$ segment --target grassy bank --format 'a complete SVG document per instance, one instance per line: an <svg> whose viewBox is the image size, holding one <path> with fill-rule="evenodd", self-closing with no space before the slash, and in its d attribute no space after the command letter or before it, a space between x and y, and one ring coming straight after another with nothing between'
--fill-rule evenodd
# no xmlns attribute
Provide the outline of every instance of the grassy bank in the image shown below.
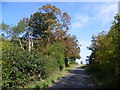
<svg viewBox="0 0 120 90"><path fill-rule="evenodd" d="M43 88L47 86L52 84L53 83L61 77L65 75L71 70L72 70L78 66L77 64L71 64L70 67L67 67L62 71L57 70L52 73L49 77L43 80L37 81L32 82L23 87L20 88Z"/></svg>
<svg viewBox="0 0 120 90"><path fill-rule="evenodd" d="M97 76L99 76L98 72L97 74L96 71L94 71L90 70L88 66L87 65L84 65L80 67L83 68L85 71L86 69L86 71L91 78L93 82L96 87L100 87L102 83Z"/></svg>
<svg viewBox="0 0 120 90"><path fill-rule="evenodd" d="M80 66L85 69L88 74L92 79L95 86L101 88L118 88L119 84L118 86L118 80L114 79L114 76L110 74L106 74L106 73L100 70L93 70L88 66Z"/></svg>

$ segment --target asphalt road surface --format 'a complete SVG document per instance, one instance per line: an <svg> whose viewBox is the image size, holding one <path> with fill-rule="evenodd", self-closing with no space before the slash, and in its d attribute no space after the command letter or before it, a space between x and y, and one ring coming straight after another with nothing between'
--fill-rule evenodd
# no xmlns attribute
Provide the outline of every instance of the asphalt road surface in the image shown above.
<svg viewBox="0 0 120 90"><path fill-rule="evenodd" d="M80 67L78 67L76 68L68 73L68 74L62 77L54 83L51 85L45 88L94 88L95 87L92 82L92 81L85 71L85 70Z"/></svg>

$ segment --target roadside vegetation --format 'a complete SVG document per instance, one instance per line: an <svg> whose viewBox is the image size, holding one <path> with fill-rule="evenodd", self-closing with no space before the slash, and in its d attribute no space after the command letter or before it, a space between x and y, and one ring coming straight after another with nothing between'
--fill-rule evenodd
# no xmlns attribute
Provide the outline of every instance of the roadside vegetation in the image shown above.
<svg viewBox="0 0 120 90"><path fill-rule="evenodd" d="M2 50L2 87L3 89L7 88L11 88L24 87L29 83L34 83L38 81L40 81L40 82L36 88L39 87L43 87L47 85L52 83L53 81L61 76L62 76L61 72L65 70L65 68L70 66L69 62L73 62L77 59L75 58L80 58L80 46L79 48L77 37L74 35L67 34L68 30L69 30L71 17L65 12L63 12L59 9L54 6L48 4L44 6L43 6L36 12L31 15L30 18L24 18L20 20L17 25L13 26L14 25L8 25L4 22L2 22L1 27L2 32L3 32L0 38L1 42L0 41L1 46L0 50Z"/></svg>
<svg viewBox="0 0 120 90"><path fill-rule="evenodd" d="M33 83L33 81L25 86L23 87L19 87L22 88L44 88L51 85L55 82L61 77L66 75L67 73L68 75L68 72L74 69L79 65L76 64L70 64L70 67L63 68L65 69L61 71L57 70L55 71L49 76L45 79L38 81L34 81Z"/></svg>
<svg viewBox="0 0 120 90"><path fill-rule="evenodd" d="M116 88L114 87L118 88L119 87L118 83L120 82L120 15L116 15L114 18L114 20L112 24L113 24L108 32L102 32L97 35L98 36L93 36L92 39L92 44L88 49L92 51L91 55L89 57L89 63L86 67L86 69L91 76L95 82L96 85L100 87L111 88Z"/></svg>
<svg viewBox="0 0 120 90"><path fill-rule="evenodd" d="M0 61L0 66L2 67L2 71L0 68L0 73L2 73L2 75L0 75L0 79L2 86L3 89L10 88L44 88L49 85L53 83L59 78L64 75L68 72L76 67L77 67L77 63L75 61L76 59L80 59L80 46L78 43L77 36L68 34L71 24L71 19L70 15L67 14L67 12L63 12L59 9L52 5L48 4L43 6L38 10L38 11L34 13L28 18L24 18L19 21L17 25L8 25L4 22L3 21L0 25L0 29L2 32L0 39L1 40L0 45L1 45L0 49L2 52L2 61ZM110 29L108 32L104 32L104 31L100 33L96 36L92 36L92 43L90 47L87 48L92 51L91 55L88 58L89 64L85 66L80 66L85 69L92 78L96 86L101 87L110 88L119 87L118 83L120 79L120 15L115 15L114 20Z"/></svg>

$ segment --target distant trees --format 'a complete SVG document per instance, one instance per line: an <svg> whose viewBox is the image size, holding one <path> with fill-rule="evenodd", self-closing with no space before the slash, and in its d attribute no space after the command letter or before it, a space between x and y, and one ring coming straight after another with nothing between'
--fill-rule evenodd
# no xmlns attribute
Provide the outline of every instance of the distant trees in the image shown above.
<svg viewBox="0 0 120 90"><path fill-rule="evenodd" d="M104 80L104 84L106 81L108 85L112 85L113 83L113 82L117 85L119 84L117 83L120 78L119 75L120 77L120 68L119 70L120 62L120 15L116 15L114 18L114 21L112 26L111 27L111 28L108 33L104 32L100 33L96 36L93 36L92 39L92 44L89 48L92 52L89 58L90 67L94 70L99 71L97 72L103 73L104 76L99 77ZM105 78L107 79L104 79Z"/></svg>
<svg viewBox="0 0 120 90"><path fill-rule="evenodd" d="M18 22L19 23L15 26L11 26L4 23L2 23L0 29L1 29L3 33L1 37L2 43L1 41L2 47L1 46L2 54L2 58L3 70L2 74L3 76L3 80L2 84L3 88L12 87L25 86L23 85L31 81L33 79L30 77L34 77L34 79L42 79L47 77L55 70L63 70L63 68L69 66L68 61L69 60L75 60L76 58L80 58L80 46L79 48L77 37L73 35L68 35L67 32L69 30L71 17L65 12L63 12L59 9L54 6L48 4L46 5L41 7L38 12L36 12L29 17L31 18L24 18Z"/></svg>

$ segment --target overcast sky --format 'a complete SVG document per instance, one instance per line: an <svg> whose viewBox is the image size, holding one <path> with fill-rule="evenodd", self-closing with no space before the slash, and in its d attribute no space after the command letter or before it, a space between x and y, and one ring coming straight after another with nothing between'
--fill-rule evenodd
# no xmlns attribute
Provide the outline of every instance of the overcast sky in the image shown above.
<svg viewBox="0 0 120 90"><path fill-rule="evenodd" d="M87 56L89 56L91 52L88 50L87 50L86 46L89 46L91 43L91 39L92 35L96 35L100 32L103 31L107 31L110 29L111 23L113 20L114 16L117 12L118 10L118 6L117 2L89 2L85 1L87 2L2 2L2 21L3 21L7 24L11 25L11 24L15 25L24 17L30 17L30 15L40 10L37 9L47 4L51 4L55 6L61 10L63 12L67 12L71 17L71 27L68 33L69 33L72 35L76 35L78 39L80 44L82 45L81 48L81 54L80 54L82 58L80 60L84 61L85 64L86 55ZM4 0L6 1L8 0ZM112 1L114 0L110 0Z"/></svg>

